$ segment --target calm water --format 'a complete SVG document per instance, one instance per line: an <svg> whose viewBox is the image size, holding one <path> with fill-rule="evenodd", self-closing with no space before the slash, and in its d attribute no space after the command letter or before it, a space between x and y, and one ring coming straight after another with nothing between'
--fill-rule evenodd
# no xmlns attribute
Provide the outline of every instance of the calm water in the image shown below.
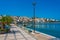
<svg viewBox="0 0 60 40"><path fill-rule="evenodd" d="M60 38L60 23L36 23L35 28L35 30L40 32L48 34L54 36L58 38ZM26 27L29 28L34 29L33 25L32 27L33 24L30 24Z"/></svg>

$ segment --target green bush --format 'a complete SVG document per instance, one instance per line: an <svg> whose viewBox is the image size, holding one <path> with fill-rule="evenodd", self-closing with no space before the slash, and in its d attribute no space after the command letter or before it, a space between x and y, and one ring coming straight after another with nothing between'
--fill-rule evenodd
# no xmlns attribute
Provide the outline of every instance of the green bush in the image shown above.
<svg viewBox="0 0 60 40"><path fill-rule="evenodd" d="M11 30L9 29L5 29L5 32L9 32Z"/></svg>
<svg viewBox="0 0 60 40"><path fill-rule="evenodd" d="M10 31L10 29L0 29L0 33L3 33L1 32L6 33Z"/></svg>
<svg viewBox="0 0 60 40"><path fill-rule="evenodd" d="M4 29L0 29L0 33L5 33Z"/></svg>
<svg viewBox="0 0 60 40"><path fill-rule="evenodd" d="M0 31L1 33L1 28Z"/></svg>
<svg viewBox="0 0 60 40"><path fill-rule="evenodd" d="M4 31L4 29L0 29L0 31Z"/></svg>

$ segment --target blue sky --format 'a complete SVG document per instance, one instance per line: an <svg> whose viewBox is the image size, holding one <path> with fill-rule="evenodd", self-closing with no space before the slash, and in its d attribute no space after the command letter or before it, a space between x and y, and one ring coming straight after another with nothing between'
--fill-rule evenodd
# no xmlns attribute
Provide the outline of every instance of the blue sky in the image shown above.
<svg viewBox="0 0 60 40"><path fill-rule="evenodd" d="M33 8L32 4L33 0L0 0L0 16L2 14L3 15L8 14L6 15L17 16L25 16L32 17L33 15ZM36 2L36 17L45 18L49 18L60 19L60 0L36 0L37 4Z"/></svg>

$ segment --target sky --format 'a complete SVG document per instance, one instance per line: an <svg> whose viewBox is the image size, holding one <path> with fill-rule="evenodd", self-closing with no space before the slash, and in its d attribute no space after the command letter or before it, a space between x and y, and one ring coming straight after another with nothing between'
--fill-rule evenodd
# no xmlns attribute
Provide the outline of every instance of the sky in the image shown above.
<svg viewBox="0 0 60 40"><path fill-rule="evenodd" d="M5 15L5 14L13 16L25 16L32 17L33 15L33 7L32 3L34 0L6 0L0 0L0 15ZM43 18L48 18L59 19L60 21L60 0L36 0L34 1L36 1L36 8L35 6L36 10L35 11L36 17Z"/></svg>

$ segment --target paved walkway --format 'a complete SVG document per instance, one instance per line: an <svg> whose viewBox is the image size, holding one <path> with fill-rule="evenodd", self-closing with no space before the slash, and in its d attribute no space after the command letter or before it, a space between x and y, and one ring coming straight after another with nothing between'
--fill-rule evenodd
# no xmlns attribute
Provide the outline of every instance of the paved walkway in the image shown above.
<svg viewBox="0 0 60 40"><path fill-rule="evenodd" d="M35 38L30 35L19 28L19 27L13 25L12 24L11 31L12 32L4 34L0 34L0 40L37 40Z"/></svg>

